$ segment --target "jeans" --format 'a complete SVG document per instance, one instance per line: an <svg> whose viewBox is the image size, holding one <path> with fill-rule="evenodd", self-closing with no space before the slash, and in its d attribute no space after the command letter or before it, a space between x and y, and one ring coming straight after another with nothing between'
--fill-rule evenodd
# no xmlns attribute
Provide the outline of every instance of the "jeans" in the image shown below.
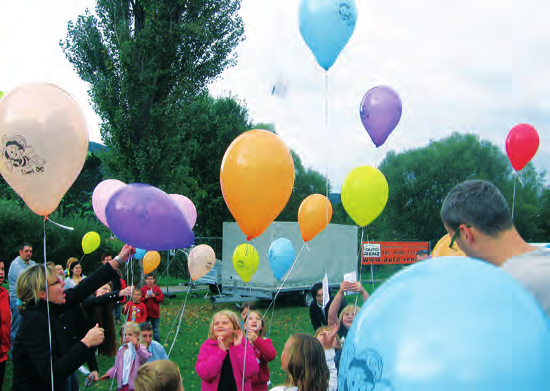
<svg viewBox="0 0 550 391"><path fill-rule="evenodd" d="M116 303L114 309L114 317L116 322L120 323L121 319L121 303Z"/></svg>
<svg viewBox="0 0 550 391"><path fill-rule="evenodd" d="M153 339L158 342L160 343L159 328L159 318L153 318L147 317L147 321L150 322L153 327Z"/></svg>
<svg viewBox="0 0 550 391"><path fill-rule="evenodd" d="M13 347L16 335L22 318L21 317L20 313L19 313L16 305L12 307L11 308L11 329L10 334L11 346ZM13 348L10 348L10 358L11 356L11 349Z"/></svg>

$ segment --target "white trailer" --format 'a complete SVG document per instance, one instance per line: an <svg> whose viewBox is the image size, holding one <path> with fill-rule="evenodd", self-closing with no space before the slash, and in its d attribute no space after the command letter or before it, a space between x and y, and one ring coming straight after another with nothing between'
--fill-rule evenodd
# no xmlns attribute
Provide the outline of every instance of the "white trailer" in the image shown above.
<svg viewBox="0 0 550 391"><path fill-rule="evenodd" d="M235 247L248 241L236 223L225 222L223 226L223 249L221 267L218 271L217 276L218 283L222 286L223 294L211 297L213 302L234 302L258 299L273 300L285 277L279 282L274 276L267 257L269 247L273 241L279 238L286 238L293 243L297 259L296 263L293 268L279 294L301 296L303 305L309 305L313 299L310 290L313 284L322 281L326 271L331 288L337 288L343 279L344 274L352 272L358 272L359 260L358 256L359 252L357 226L331 224L313 239L302 249L304 243L301 237L299 226L297 222L273 222L260 237L254 239L249 242L257 249L260 257L259 267L249 283L245 284L236 272L233 266L232 257Z"/></svg>

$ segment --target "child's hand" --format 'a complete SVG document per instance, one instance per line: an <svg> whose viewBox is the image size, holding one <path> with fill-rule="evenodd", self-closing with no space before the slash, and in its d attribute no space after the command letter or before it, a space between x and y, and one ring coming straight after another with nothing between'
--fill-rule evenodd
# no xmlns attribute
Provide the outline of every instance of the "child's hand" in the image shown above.
<svg viewBox="0 0 550 391"><path fill-rule="evenodd" d="M109 375L107 373L105 374L98 379L101 381L103 381L109 379Z"/></svg>
<svg viewBox="0 0 550 391"><path fill-rule="evenodd" d="M247 339L252 342L255 342L257 338L257 334L254 331L250 330L247 333Z"/></svg>
<svg viewBox="0 0 550 391"><path fill-rule="evenodd" d="M236 332L236 336L234 340L234 346L237 346L241 344L243 339L243 334L240 330Z"/></svg>
<svg viewBox="0 0 550 391"><path fill-rule="evenodd" d="M218 339L218 345L221 350L227 351L227 348L224 343L225 340L224 337L219 336Z"/></svg>

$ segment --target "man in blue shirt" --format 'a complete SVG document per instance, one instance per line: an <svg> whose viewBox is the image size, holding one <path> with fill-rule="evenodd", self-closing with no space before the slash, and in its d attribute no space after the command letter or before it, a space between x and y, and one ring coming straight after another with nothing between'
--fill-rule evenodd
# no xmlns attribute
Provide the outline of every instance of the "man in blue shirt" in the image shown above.
<svg viewBox="0 0 550 391"><path fill-rule="evenodd" d="M17 257L11 262L8 274L10 306L12 319L11 320L11 328L10 337L12 346L13 346L15 337L20 324L21 316L17 309L17 301L16 286L18 277L22 271L31 266L37 264L30 259L32 255L32 245L28 243L23 243L19 249L19 256Z"/></svg>
<svg viewBox="0 0 550 391"><path fill-rule="evenodd" d="M146 346L148 351L151 353L151 357L146 362L152 362L158 360L167 360L168 357L162 345L159 343L153 340L153 327L151 323L147 322L144 322L139 324L140 330L140 334L141 340L140 342Z"/></svg>

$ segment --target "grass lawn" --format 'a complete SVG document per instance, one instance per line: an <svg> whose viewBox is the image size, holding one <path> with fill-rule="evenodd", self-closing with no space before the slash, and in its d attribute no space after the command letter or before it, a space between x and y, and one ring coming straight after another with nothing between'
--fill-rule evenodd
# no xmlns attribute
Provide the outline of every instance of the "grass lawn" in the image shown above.
<svg viewBox="0 0 550 391"><path fill-rule="evenodd" d="M195 364L200 347L207 337L209 324L214 313L223 309L237 310L235 304L231 303L218 304L214 307L209 299L203 299L207 291L198 291L196 297L188 299L179 334L169 359L178 364L183 378L185 390L199 390L201 386L201 381L195 372ZM270 335L278 355L276 359L269 364L271 375L272 386L283 384L285 379L284 374L280 367L280 355L289 336L294 333L303 332L314 334L309 318L308 308L299 305L297 300L293 300L291 297L284 297L277 300ZM175 299L165 300L161 307L160 331L161 339L167 354L173 341L176 324L171 335L165 343L169 331L173 324L177 313L185 297L185 293L178 293ZM98 356L100 376L113 365L115 359ZM8 359L4 384L4 389L10 389L12 381L12 361ZM373 288L371 283L364 280L370 280L370 270L367 274L368 269L363 271L364 275L363 279L365 287L370 294ZM96 390L109 390L112 382L109 380L92 386ZM393 269L384 273L376 273L375 278L386 278L398 269ZM262 313L267 309L270 303L266 301L258 302L258 307ZM355 295L345 297L349 304L355 302ZM265 319L268 326L271 316L271 309ZM360 297L357 304L363 304ZM81 377L81 387L83 383L83 377ZM115 383L113 390L117 388Z"/></svg>

